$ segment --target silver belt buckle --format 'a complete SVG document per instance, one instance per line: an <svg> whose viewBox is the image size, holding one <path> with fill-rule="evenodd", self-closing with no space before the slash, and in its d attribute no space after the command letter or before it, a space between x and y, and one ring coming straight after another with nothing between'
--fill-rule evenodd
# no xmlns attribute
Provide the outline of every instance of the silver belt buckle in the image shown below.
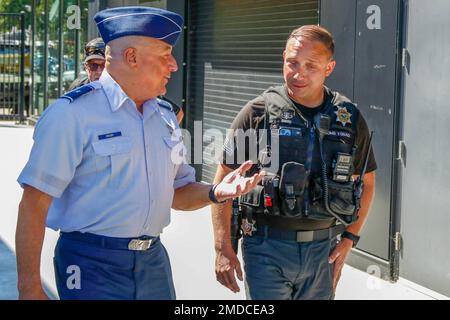
<svg viewBox="0 0 450 320"><path fill-rule="evenodd" d="M138 251L144 251L150 248L150 247L152 243L152 239L144 240L134 239L129 242L128 247L129 250Z"/></svg>
<svg viewBox="0 0 450 320"><path fill-rule="evenodd" d="M313 241L314 237L314 231L298 231L297 234L297 242L309 242Z"/></svg>

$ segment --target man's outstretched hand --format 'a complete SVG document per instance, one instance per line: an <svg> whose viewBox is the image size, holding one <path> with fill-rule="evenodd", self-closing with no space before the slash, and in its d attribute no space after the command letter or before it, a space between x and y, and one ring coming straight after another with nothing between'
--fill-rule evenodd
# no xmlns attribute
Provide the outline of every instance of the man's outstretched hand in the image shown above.
<svg viewBox="0 0 450 320"><path fill-rule="evenodd" d="M245 162L237 169L231 172L227 175L224 178L217 186L214 193L218 201L223 201L229 199L235 198L247 193L255 187L262 179L266 172L262 171L250 177L245 177L245 173L253 166L253 162L249 160Z"/></svg>

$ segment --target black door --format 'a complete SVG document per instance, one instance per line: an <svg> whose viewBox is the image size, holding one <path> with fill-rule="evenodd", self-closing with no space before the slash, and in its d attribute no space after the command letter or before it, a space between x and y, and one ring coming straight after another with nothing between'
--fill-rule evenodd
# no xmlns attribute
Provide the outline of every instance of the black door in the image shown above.
<svg viewBox="0 0 450 320"><path fill-rule="evenodd" d="M395 181L396 133L398 113L400 62L400 27L401 1L393 0L322 0L320 10L320 23L334 34L336 44L336 54L337 66L334 73L327 82L330 87L341 92L356 103L367 121L370 129L374 131L373 145L378 166L376 182L376 194L370 215L366 223L358 248L349 259L350 264L386 277L395 270L390 270L395 252L394 240L395 226L395 204L393 194L395 190Z"/></svg>

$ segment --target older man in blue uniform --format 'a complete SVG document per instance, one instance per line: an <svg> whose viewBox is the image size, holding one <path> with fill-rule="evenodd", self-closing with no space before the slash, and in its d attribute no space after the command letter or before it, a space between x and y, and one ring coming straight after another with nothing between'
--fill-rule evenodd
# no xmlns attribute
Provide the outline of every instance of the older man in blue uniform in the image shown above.
<svg viewBox="0 0 450 320"><path fill-rule="evenodd" d="M54 263L58 292L61 299L175 299L175 294L168 255L158 237L170 220L170 209L193 210L215 202L221 202L248 191L260 181L262 174L244 179L243 174L252 164L246 163L218 184L212 186L195 182L193 168L186 164L176 118L170 103L156 98L165 93L171 73L177 71L177 63L170 52L182 30L183 22L181 16L168 11L142 7L126 7L103 10L94 17L106 47L106 68L100 79L67 94L48 107L37 123L34 134L34 143L29 160L18 179L24 191L19 210L16 237L19 294L21 299L46 299L40 277L40 257L46 226L61 232L55 251Z"/></svg>

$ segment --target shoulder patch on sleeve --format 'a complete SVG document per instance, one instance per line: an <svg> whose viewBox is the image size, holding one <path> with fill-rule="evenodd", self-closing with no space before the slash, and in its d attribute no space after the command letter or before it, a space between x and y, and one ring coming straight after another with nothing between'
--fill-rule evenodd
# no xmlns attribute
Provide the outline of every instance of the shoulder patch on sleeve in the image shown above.
<svg viewBox="0 0 450 320"><path fill-rule="evenodd" d="M64 99L68 99L70 103L71 103L78 98L83 95L87 93L96 89L96 88L94 85L90 84L86 84L82 86L71 91L60 97L60 98Z"/></svg>
<svg viewBox="0 0 450 320"><path fill-rule="evenodd" d="M157 97L157 102L159 106L167 109L170 111L173 111L173 107L172 106L168 101L158 98Z"/></svg>

